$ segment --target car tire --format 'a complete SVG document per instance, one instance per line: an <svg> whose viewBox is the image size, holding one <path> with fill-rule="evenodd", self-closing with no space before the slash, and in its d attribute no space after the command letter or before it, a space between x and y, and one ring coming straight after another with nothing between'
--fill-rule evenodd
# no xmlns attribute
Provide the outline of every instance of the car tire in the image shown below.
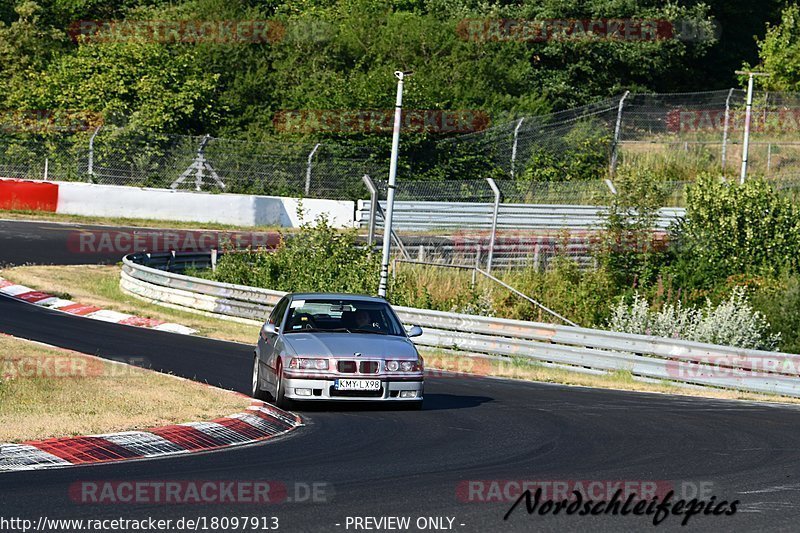
<svg viewBox="0 0 800 533"><path fill-rule="evenodd" d="M276 392L274 400L275 405L280 408L290 408L292 403L290 399L285 397L285 385L282 365L279 360L276 372Z"/></svg>
<svg viewBox="0 0 800 533"><path fill-rule="evenodd" d="M252 397L259 400L263 401L267 401L270 399L268 393L262 389L260 385L261 380L260 371L259 358L256 354L254 358L252 381Z"/></svg>

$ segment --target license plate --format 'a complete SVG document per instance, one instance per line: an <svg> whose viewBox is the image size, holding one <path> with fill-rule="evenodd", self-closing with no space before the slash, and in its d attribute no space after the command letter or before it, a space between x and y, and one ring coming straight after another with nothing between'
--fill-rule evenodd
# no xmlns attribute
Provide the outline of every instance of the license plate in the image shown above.
<svg viewBox="0 0 800 533"><path fill-rule="evenodd" d="M380 390L381 384L380 380L343 379L337 379L335 382L335 388L338 390L361 391L375 391Z"/></svg>

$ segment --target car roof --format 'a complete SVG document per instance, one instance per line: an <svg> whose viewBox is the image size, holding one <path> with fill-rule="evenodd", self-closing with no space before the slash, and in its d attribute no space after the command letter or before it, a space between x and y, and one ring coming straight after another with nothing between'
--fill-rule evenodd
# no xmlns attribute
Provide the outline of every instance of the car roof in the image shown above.
<svg viewBox="0 0 800 533"><path fill-rule="evenodd" d="M291 293L287 295L293 300L304 299L335 300L344 299L373 302L388 303L384 298L373 296L357 294L341 293Z"/></svg>

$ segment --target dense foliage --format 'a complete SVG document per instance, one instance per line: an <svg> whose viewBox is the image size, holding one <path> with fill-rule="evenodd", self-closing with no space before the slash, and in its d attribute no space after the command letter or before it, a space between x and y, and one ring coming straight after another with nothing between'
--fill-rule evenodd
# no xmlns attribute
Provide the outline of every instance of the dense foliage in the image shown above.
<svg viewBox="0 0 800 533"><path fill-rule="evenodd" d="M276 111L302 109L391 109L394 95L394 69L414 70L405 98L408 108L483 110L496 122L510 116L581 104L628 89L666 91L728 87L733 74L711 80L704 76L704 58L719 58L732 43L749 51L743 59L754 59L753 33L763 33L764 22L775 20L775 7L753 13L747 31L715 33L713 22L726 25L732 11L746 9L745 2L666 4L652 0L567 2L553 0L507 4L480 3L467 0L339 0L334 2L306 0L186 0L176 3L163 0L127 0L120 2L49 0L15 0L0 7L0 107L34 109L86 109L171 133L208 133L221 136L273 136ZM284 29L270 42L181 44L130 39L102 43L69 38L70 24L83 20L274 20ZM497 41L472 37L463 31L465 21L509 19L564 19L627 18L667 20L684 36L680 39L636 40L583 38L553 39L544 42L509 39ZM328 135L387 148L388 137L335 132Z"/></svg>
<svg viewBox="0 0 800 533"><path fill-rule="evenodd" d="M758 81L768 90L788 91L800 91L800 5L790 5L783 11L780 24L770 26L764 39L758 43L760 64L758 69L771 75Z"/></svg>
<svg viewBox="0 0 800 533"><path fill-rule="evenodd" d="M341 232L331 227L325 217L319 217L313 226L310 222L303 225L298 233L289 239L282 239L276 251L252 250L226 254L221 257L214 276L218 281L264 287L274 290L320 292L347 292L373 295L377 290L377 275L380 263L380 257L364 246L357 246L357 235L355 230Z"/></svg>
<svg viewBox="0 0 800 533"><path fill-rule="evenodd" d="M735 274L775 274L785 270L794 272L800 264L800 212L792 201L779 195L772 185L759 179L750 179L744 184L725 182L717 177L707 175L700 177L689 189L687 195L687 215L676 234L677 265L686 285L708 286L716 280Z"/></svg>

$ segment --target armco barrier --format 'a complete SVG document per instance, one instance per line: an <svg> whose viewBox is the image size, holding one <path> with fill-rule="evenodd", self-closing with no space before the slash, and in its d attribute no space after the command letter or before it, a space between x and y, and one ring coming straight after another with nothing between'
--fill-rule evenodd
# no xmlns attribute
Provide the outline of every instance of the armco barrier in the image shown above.
<svg viewBox="0 0 800 533"><path fill-rule="evenodd" d="M439 229L490 229L492 225L494 203L469 202L395 201L392 226L398 231L427 231ZM603 225L603 214L607 208L600 206L526 204L506 204L499 204L497 227L498 231L511 230L586 230L597 229ZM661 208L656 223L657 230L665 230L674 222L684 216L685 208ZM370 217L370 201L358 200L355 224L363 228L367 227ZM376 221L380 227L383 219L378 216ZM385 202L380 203L385 213L386 207Z"/></svg>
<svg viewBox="0 0 800 533"><path fill-rule="evenodd" d="M538 361L602 371L628 371L639 377L762 393L800 397L800 355L741 349L672 339L523 321L460 314L395 306L396 310L403 323L424 325L424 334L414 341L418 344L441 349L492 355L526 357ZM167 254L135 254L124 257L120 284L125 291L158 303L232 319L262 322L284 292L216 282L166 271L167 267L178 270L185 264L200 266L211 264L209 254L194 254L184 257Z"/></svg>

